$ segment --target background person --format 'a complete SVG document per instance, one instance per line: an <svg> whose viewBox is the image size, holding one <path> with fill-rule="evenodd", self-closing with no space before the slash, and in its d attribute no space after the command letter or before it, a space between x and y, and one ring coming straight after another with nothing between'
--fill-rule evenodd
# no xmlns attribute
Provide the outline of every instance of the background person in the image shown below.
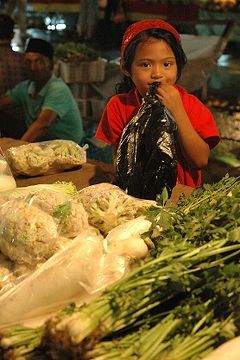
<svg viewBox="0 0 240 360"><path fill-rule="evenodd" d="M21 106L24 111L24 118L27 129L21 138L23 140L33 142L54 139L61 139L72 140L79 144L81 143L83 136L83 125L78 106L68 86L61 78L57 78L53 73L53 48L51 44L43 39L31 38L27 43L25 54L25 64L27 72L27 80L21 82L17 85L5 95L0 98L0 109L6 107L13 102Z"/></svg>
<svg viewBox="0 0 240 360"><path fill-rule="evenodd" d="M111 46L119 46L124 33L128 25L127 5L127 1L123 0L108 0L104 12L103 25L101 31L103 34L103 45L106 46L106 41Z"/></svg>
<svg viewBox="0 0 240 360"><path fill-rule="evenodd" d="M95 34L98 18L98 1L96 0L81 0L80 3L80 10L78 19L77 28L78 34L82 40L84 40L88 41L92 40Z"/></svg>
<svg viewBox="0 0 240 360"><path fill-rule="evenodd" d="M27 28L27 14L26 16L27 8L27 0L7 0L5 4L4 9L5 13L15 19L17 24L19 28L20 34L21 44L19 45L23 46L25 42L27 34L26 32Z"/></svg>
<svg viewBox="0 0 240 360"><path fill-rule="evenodd" d="M177 31L168 23L159 19L138 21L127 28L122 41L120 66L124 76L123 81L117 88L117 94L110 99L104 111L96 133L96 137L113 146L114 156L114 162L117 162L116 155L123 131L130 121L140 108L142 99L153 82L161 82L156 91L159 101L163 104L175 120L177 127L177 142L176 146L177 166L177 182L192 187L197 187L201 184L202 176L201 169L207 165L210 151L220 140L219 133L212 115L205 105L197 98L176 84L187 60L181 45L181 38ZM141 177L139 181L144 188L144 167L148 161L143 151L138 163L142 170ZM145 139L148 147L158 146L152 143L151 134L144 133ZM124 153L121 157L128 161L128 153ZM161 159L159 159L159 166L161 166Z"/></svg>
<svg viewBox="0 0 240 360"><path fill-rule="evenodd" d="M12 50L11 43L14 36L14 27L15 23L11 17L5 14L0 14L0 95L4 94L13 87L20 82L26 78L24 63L24 54ZM0 111L0 132L2 137L20 138L26 130L23 118L23 113L20 107L15 104L13 104L4 111Z"/></svg>

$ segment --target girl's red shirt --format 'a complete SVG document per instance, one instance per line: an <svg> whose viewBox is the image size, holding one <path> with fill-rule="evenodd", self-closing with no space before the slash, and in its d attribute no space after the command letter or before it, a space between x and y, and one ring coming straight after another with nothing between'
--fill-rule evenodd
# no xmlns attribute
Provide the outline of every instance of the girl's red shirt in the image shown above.
<svg viewBox="0 0 240 360"><path fill-rule="evenodd" d="M98 126L97 131L95 136L105 142L113 145L117 148L123 130L126 125L137 112L141 104L137 89L135 88L126 93L116 95L111 98L107 104L104 111ZM176 87L180 93L185 110L194 128L201 138L206 141L211 149L217 145L220 140L220 136L215 122L213 116L207 107L195 96L190 94L180 86L176 85ZM179 149L177 156L178 162L178 183L190 186L194 188L200 186L202 181L202 171L199 169L193 168L185 159Z"/></svg>

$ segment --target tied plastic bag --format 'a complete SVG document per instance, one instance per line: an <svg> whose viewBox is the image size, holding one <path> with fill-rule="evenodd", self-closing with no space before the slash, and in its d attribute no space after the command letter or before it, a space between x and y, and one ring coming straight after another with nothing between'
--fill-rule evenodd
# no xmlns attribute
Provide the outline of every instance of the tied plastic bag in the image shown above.
<svg viewBox="0 0 240 360"><path fill-rule="evenodd" d="M177 127L174 119L168 110L159 101L155 93L156 88L161 83L153 83L143 100L140 108L136 115L131 119L124 129L122 134L117 152L116 175L116 182L118 186L127 191L127 193L135 197L155 200L157 194L161 194L162 190L166 187L170 196L173 188L176 184L177 176L177 166L175 145L176 143L176 133Z"/></svg>
<svg viewBox="0 0 240 360"><path fill-rule="evenodd" d="M0 147L0 192L14 189L15 187L16 189L16 183L14 178L12 174L9 166L7 162L4 157L2 149Z"/></svg>
<svg viewBox="0 0 240 360"><path fill-rule="evenodd" d="M78 167L86 162L86 150L89 145L80 146L74 142L69 140L54 140L50 141L47 141L32 143L11 148L7 150L5 155L11 169L14 174L19 175L36 176L54 173Z"/></svg>

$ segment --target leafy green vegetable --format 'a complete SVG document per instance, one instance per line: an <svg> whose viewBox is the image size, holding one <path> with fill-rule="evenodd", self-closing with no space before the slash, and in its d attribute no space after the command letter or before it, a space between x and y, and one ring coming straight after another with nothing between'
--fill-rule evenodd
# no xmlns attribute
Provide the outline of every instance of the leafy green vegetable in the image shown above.
<svg viewBox="0 0 240 360"><path fill-rule="evenodd" d="M85 44L81 43L69 42L65 42L67 43L61 43L56 46L55 51L55 56L59 59L66 61L90 61L98 59L98 55L97 51L89 47Z"/></svg>

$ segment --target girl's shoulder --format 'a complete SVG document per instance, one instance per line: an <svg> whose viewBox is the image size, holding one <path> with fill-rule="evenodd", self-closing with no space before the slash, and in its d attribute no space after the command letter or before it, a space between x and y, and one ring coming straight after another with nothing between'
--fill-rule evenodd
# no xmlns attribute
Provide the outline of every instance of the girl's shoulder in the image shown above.
<svg viewBox="0 0 240 360"><path fill-rule="evenodd" d="M112 96L108 102L106 106L106 110L108 114L113 113L117 113L124 118L129 120L130 118L131 117L135 115L141 104L138 93L134 88L133 90L131 90L127 93L122 93Z"/></svg>
<svg viewBox="0 0 240 360"><path fill-rule="evenodd" d="M114 95L109 99L108 103L119 103L123 105L139 105L140 103L140 102L137 90L135 89L131 89L129 92L125 93L121 93Z"/></svg>
<svg viewBox="0 0 240 360"><path fill-rule="evenodd" d="M176 87L178 90L181 96L185 110L191 110L195 109L199 111L204 111L209 112L209 110L206 106L199 98L194 95L189 93L187 90L182 87L178 85L176 85Z"/></svg>

